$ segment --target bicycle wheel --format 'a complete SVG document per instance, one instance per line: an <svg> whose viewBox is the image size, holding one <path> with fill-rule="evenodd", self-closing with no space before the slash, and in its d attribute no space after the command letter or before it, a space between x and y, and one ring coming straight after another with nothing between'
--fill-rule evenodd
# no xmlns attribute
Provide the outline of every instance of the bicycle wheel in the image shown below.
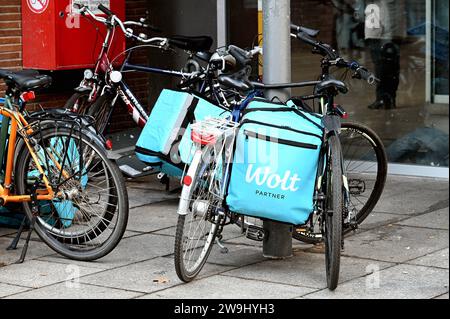
<svg viewBox="0 0 450 319"><path fill-rule="evenodd" d="M370 129L360 124L354 123L343 123L340 138L343 152L344 166L350 192L349 211L350 215L349 220L359 225L365 220L375 207L382 194L385 184L387 176L388 164L387 158L383 143L376 133ZM346 227L345 232L349 232L352 227Z"/></svg>
<svg viewBox="0 0 450 319"><path fill-rule="evenodd" d="M112 98L107 94L100 96L97 100L93 102L89 102L88 99L91 92L74 93L69 100L65 104L64 108L70 111L78 114L93 117L95 125L94 126L98 133L103 134L106 130L109 123L111 104Z"/></svg>
<svg viewBox="0 0 450 319"><path fill-rule="evenodd" d="M340 142L338 136L330 136L328 143L329 150L325 180L325 208L323 212L323 220L324 228L323 228L325 243L325 253L326 267L327 285L330 290L335 290L338 284L340 267L340 256L343 238L342 229L342 220L344 203L343 202L343 188L342 156Z"/></svg>
<svg viewBox="0 0 450 319"><path fill-rule="evenodd" d="M181 196L178 212L180 214L178 220L175 241L175 267L178 277L185 282L190 282L196 277L203 267L212 249L217 233L221 219L218 213L222 200L216 193L220 188L219 182L215 177L215 173L219 166L211 155L211 149L208 147L202 152L198 150L186 174L193 179L190 186L184 185Z"/></svg>
<svg viewBox="0 0 450 319"><path fill-rule="evenodd" d="M349 188L349 200L348 215L343 225L344 234L347 234L353 230L355 225L360 225L373 210L381 196L386 182L388 165L386 153L382 142L375 132L368 128L360 124L354 123L343 123L340 138L344 161L344 166ZM293 234L293 238L306 243L317 244L323 240L318 224L317 216L312 216L308 227L303 227L295 228Z"/></svg>
<svg viewBox="0 0 450 319"><path fill-rule="evenodd" d="M87 112L92 104L92 103L88 101L90 93L91 92L78 92L73 94L65 104L63 109L69 110L69 111L83 115Z"/></svg>
<svg viewBox="0 0 450 319"><path fill-rule="evenodd" d="M95 102L89 109L86 113L86 115L91 116L95 121L95 127L98 133L104 134L109 124L111 112L110 111L112 107L112 98L107 94L100 96Z"/></svg>
<svg viewBox="0 0 450 319"><path fill-rule="evenodd" d="M128 218L128 197L123 178L117 166L108 159L102 147L98 145L82 132L65 127L55 126L51 128L46 128L38 131L32 136L36 157L33 157L22 139L19 143L19 149L16 163L15 176L18 194L29 195L34 188L45 189L42 179L37 168L37 162L42 166L56 195L52 201L39 201L35 229L40 238L51 248L60 254L71 259L85 261L95 260L105 256L115 248L121 239L125 231ZM24 203L23 207L30 221L33 217L33 208L30 203Z"/></svg>

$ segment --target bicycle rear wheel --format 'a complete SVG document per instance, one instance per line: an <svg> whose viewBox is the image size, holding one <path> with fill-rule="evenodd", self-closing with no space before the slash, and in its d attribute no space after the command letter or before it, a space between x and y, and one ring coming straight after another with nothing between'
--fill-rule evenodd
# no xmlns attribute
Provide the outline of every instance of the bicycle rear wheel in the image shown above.
<svg viewBox="0 0 450 319"><path fill-rule="evenodd" d="M186 176L192 178L192 182L189 186L184 184L183 188L178 211L179 215L175 239L175 267L178 277L185 282L190 282L197 276L205 264L213 246L219 227L221 220L221 216L217 213L221 206L222 200L217 195L216 191L220 190L219 181L214 178L217 167L215 159L211 156L211 149L207 147L203 152L198 150L190 166Z"/></svg>
<svg viewBox="0 0 450 319"><path fill-rule="evenodd" d="M37 160L43 168L57 196L51 201L39 201L35 229L40 238L51 248L60 254L71 259L85 261L95 260L105 256L115 248L121 239L125 231L128 218L128 197L123 178L115 164L108 160L103 148L79 130L56 126L36 131L33 137L36 159L31 154L23 139L20 143L15 170L15 176L18 194L29 195L35 187L39 190L45 189L39 172L37 168ZM29 219L33 219L33 208L30 203L24 203L23 207Z"/></svg>

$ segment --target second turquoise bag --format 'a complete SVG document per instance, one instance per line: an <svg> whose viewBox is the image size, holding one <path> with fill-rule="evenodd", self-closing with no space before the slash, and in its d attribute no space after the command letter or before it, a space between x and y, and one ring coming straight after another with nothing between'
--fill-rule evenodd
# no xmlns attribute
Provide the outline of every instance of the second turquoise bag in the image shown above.
<svg viewBox="0 0 450 319"><path fill-rule="evenodd" d="M230 116L230 112L224 108L216 105L205 99L190 93L165 89L161 93L151 112L148 121L141 134L136 145L136 154L139 159L151 166L159 168L163 172L170 176L181 177L185 164L189 164L192 159L190 154L192 147L190 125L195 121L199 121L208 117L221 118Z"/></svg>

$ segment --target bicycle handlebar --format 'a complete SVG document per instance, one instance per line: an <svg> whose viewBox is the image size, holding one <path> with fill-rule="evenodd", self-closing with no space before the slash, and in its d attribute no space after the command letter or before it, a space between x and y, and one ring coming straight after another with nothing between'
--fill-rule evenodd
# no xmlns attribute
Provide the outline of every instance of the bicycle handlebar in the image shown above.
<svg viewBox="0 0 450 319"><path fill-rule="evenodd" d="M355 72L356 78L362 79L366 81L371 85L380 80L375 77L375 75L362 66L356 61L348 62L339 56L338 52L329 45L316 40L311 38L305 31L300 31L293 35L293 36L307 44L313 46L313 53L318 53L324 56L326 56L331 60L330 64L335 66L340 67L348 68ZM291 28L297 31L300 30L298 26L292 25Z"/></svg>
<svg viewBox="0 0 450 319"><path fill-rule="evenodd" d="M234 45L230 45L228 48L228 52L242 65L248 65L256 54L260 54L263 52L262 51L261 47L256 47L249 51L246 50L241 48Z"/></svg>
<svg viewBox="0 0 450 319"><path fill-rule="evenodd" d="M347 67L356 72L357 75L362 79L366 81L371 85L379 81L374 74L369 71L365 68L361 66L355 61L351 62L346 62L347 66Z"/></svg>
<svg viewBox="0 0 450 319"><path fill-rule="evenodd" d="M294 33L299 33L301 32L306 34L310 37L311 37L315 38L320 32L320 30L313 29L301 26L295 25L296 24L291 24L291 31L296 32Z"/></svg>
<svg viewBox="0 0 450 319"><path fill-rule="evenodd" d="M99 4L98 9L109 17L114 16L113 12L106 7L102 4Z"/></svg>
<svg viewBox="0 0 450 319"><path fill-rule="evenodd" d="M101 4L97 8L108 16L107 19L103 17L98 16L94 13L86 6L78 3L74 3L73 7L79 10L81 15L86 13L98 22L102 23L106 25L118 25L126 37L135 39L143 43L149 44L155 42L159 43L159 46L163 47L168 45L168 38L156 37L148 39L139 35L139 36L134 35L133 30L125 28L126 25L134 25L147 28L153 28L153 26L145 24L142 22L131 21L127 21L123 22L107 8Z"/></svg>

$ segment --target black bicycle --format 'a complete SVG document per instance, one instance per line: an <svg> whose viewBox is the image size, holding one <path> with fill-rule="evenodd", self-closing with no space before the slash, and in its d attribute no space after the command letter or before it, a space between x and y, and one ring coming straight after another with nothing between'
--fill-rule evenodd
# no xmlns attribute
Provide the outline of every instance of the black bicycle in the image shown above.
<svg viewBox="0 0 450 319"><path fill-rule="evenodd" d="M343 157L343 163L346 174L345 185L349 193L349 205L344 217L344 233L346 234L357 228L369 215L374 209L382 194L386 182L388 167L387 155L382 141L376 133L366 126L359 123L344 121L341 126L340 135ZM330 68L341 68L353 71L353 78L366 80L370 84L374 84L377 80L374 75L356 61L346 61L329 45L318 41L313 38L317 33L312 34L302 30L297 25L292 25L293 36L303 42L312 46L314 54L319 54L324 57L321 62L321 74L320 79L325 80L330 79ZM315 221L311 219L308 227L295 228L293 238L310 243L317 243L322 241L322 235L315 228ZM322 115L325 108L332 107L339 109L343 118L349 118L340 105L334 105L334 101L325 100L317 94L309 95L295 100L301 108L310 111L316 111L307 104L307 100L320 99L319 104Z"/></svg>
<svg viewBox="0 0 450 319"><path fill-rule="evenodd" d="M342 147L343 163L346 173L344 183L349 192L349 204L345 215L343 228L345 234L349 233L360 225L374 209L383 191L387 175L387 158L383 143L375 132L362 124L347 121L347 115L341 106L334 104L318 94L292 98L288 103L305 111L325 114L329 104L341 110L343 119L339 136ZM267 85L250 80L252 62L255 55L262 51L257 47L248 51L232 45L226 49L216 52L215 64L211 64L203 73L199 73L180 84L180 88L189 89L195 93L197 86L207 83L206 96L220 104L231 109L239 103L238 110L244 109L247 103L254 97L263 96L262 91L269 89L276 89L302 87L306 85L315 86L321 81L312 81L308 83L291 83ZM355 61L349 62L344 60L329 45L313 40L312 36L317 36L319 31L293 25L292 29L295 37L310 44L314 44L313 53L323 55L322 68L320 79L324 81L330 78L330 68L342 68L354 71L354 77L365 80L372 85L376 80L373 75ZM293 234L294 238L309 243L317 243L323 240L320 232L314 230L314 220L309 225L296 228ZM247 218L243 222L238 219L237 224L242 226L243 232L252 238L262 238L262 227L252 227L256 224ZM308 104L308 100L318 100L320 109L316 109ZM227 67L221 65L220 60L226 61ZM217 70L226 70L221 72L217 75Z"/></svg>

